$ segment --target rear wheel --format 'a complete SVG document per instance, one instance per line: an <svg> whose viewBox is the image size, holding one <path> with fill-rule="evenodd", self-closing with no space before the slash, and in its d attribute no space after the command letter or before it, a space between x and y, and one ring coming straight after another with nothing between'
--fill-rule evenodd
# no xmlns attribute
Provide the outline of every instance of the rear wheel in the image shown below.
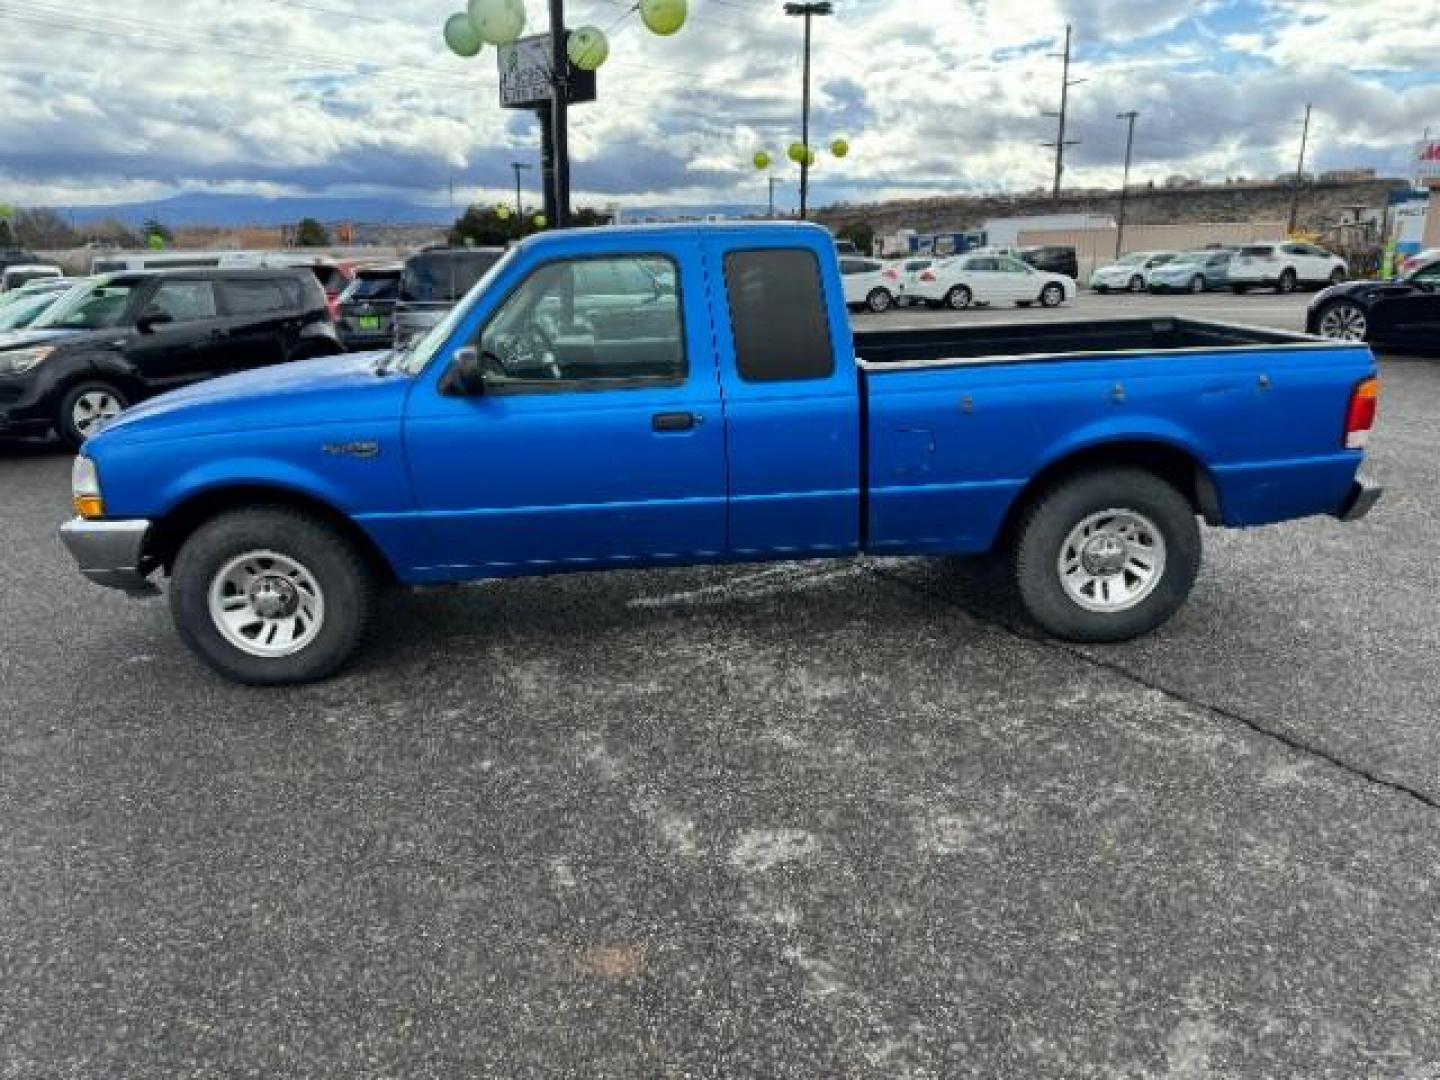
<svg viewBox="0 0 1440 1080"><path fill-rule="evenodd" d="M1196 275L1190 283L1189 291L1194 294L1203 293L1205 290L1205 281L1204 277L1200 275Z"/></svg>
<svg viewBox="0 0 1440 1080"><path fill-rule="evenodd" d="M318 518L288 509L266 508L228 512L202 525L182 546L174 564L169 593L172 616L180 637L207 665L228 678L252 685L279 685L311 682L332 675L351 655L363 637L373 603L375 582L363 555L345 535Z"/></svg>
<svg viewBox="0 0 1440 1080"><path fill-rule="evenodd" d="M1332 286L1343 283L1346 279L1346 274L1344 269L1340 267L1336 267L1329 276L1329 284Z"/></svg>
<svg viewBox="0 0 1440 1080"><path fill-rule="evenodd" d="M1353 302L1341 300L1327 305L1321 313L1318 328L1320 336L1333 340L1352 342L1365 342L1368 336L1368 320L1364 311Z"/></svg>
<svg viewBox="0 0 1440 1080"><path fill-rule="evenodd" d="M1109 291L1108 287L1098 285L1094 286L1094 290L1097 294L1104 295L1108 293Z"/></svg>
<svg viewBox="0 0 1440 1080"><path fill-rule="evenodd" d="M62 397L54 420L54 427L63 442L72 449L77 449L100 429L103 423L119 415L129 405L126 396L112 384L98 381L89 381L72 386Z"/></svg>
<svg viewBox="0 0 1440 1080"><path fill-rule="evenodd" d="M973 301L973 294L968 287L961 285L952 288L947 294L945 300L946 305L953 310L963 310L969 308Z"/></svg>
<svg viewBox="0 0 1440 1080"><path fill-rule="evenodd" d="M1143 292L1145 288L1145 282L1143 278L1137 274L1130 279L1127 285L1128 291L1135 293Z"/></svg>
<svg viewBox="0 0 1440 1080"><path fill-rule="evenodd" d="M1248 290L1248 286L1242 285L1231 285L1232 292L1236 295L1245 295Z"/></svg>
<svg viewBox="0 0 1440 1080"><path fill-rule="evenodd" d="M1281 274L1277 284L1277 292L1281 294L1291 294L1296 290L1298 282L1296 272L1292 269L1287 268Z"/></svg>
<svg viewBox="0 0 1440 1080"><path fill-rule="evenodd" d="M1050 283L1044 287L1040 295L1040 302L1044 307L1051 308L1058 306L1064 302L1065 296L1065 289L1057 283Z"/></svg>
<svg viewBox="0 0 1440 1080"><path fill-rule="evenodd" d="M886 289L878 287L871 291L867 298L866 305L871 312L882 313L891 307L893 300L891 293Z"/></svg>
<svg viewBox="0 0 1440 1080"><path fill-rule="evenodd" d="M1131 468L1116 468L1080 474L1050 489L1028 508L1017 531L1012 560L1014 579L1027 612L1049 635L1075 642L1118 642L1146 634L1168 621L1187 599L1200 568L1201 540L1196 516L1188 500L1172 486L1149 472Z"/></svg>

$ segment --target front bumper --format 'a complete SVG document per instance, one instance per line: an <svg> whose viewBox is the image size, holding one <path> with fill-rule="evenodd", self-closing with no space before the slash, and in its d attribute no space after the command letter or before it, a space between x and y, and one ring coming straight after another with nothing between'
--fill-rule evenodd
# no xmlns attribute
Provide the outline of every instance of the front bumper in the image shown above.
<svg viewBox="0 0 1440 1080"><path fill-rule="evenodd" d="M1382 497L1384 490L1382 486L1364 477L1358 477L1353 483L1350 491L1338 509L1333 512L1333 516L1344 522L1354 522L1365 518Z"/></svg>
<svg viewBox="0 0 1440 1080"><path fill-rule="evenodd" d="M143 556L145 541L152 524L147 520L90 521L76 518L61 526L60 537L76 562L81 573L94 583L135 595L153 595L159 590L147 579L154 567L145 567Z"/></svg>

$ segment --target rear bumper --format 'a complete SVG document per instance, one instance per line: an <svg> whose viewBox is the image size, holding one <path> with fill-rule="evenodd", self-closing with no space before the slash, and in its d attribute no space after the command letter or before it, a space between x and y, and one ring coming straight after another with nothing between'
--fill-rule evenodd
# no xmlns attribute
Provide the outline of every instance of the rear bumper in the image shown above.
<svg viewBox="0 0 1440 1080"><path fill-rule="evenodd" d="M60 537L83 575L94 583L135 595L153 595L158 589L147 579L152 568L144 567L143 554L145 541L151 527L149 520L91 521L76 518L61 526Z"/></svg>
<svg viewBox="0 0 1440 1080"><path fill-rule="evenodd" d="M1333 516L1344 522L1356 522L1366 517L1382 497L1384 490L1382 486L1363 477L1359 477L1354 482L1350 491L1340 506L1333 512Z"/></svg>

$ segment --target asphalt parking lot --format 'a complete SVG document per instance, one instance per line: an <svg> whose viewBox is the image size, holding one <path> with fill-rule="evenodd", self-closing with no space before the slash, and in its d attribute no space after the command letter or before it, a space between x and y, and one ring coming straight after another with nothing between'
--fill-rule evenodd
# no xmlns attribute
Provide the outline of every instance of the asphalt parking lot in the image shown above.
<svg viewBox="0 0 1440 1080"><path fill-rule="evenodd" d="M164 604L130 602L80 580L53 535L67 511L69 458L47 443L0 443L0 1054L0 1077L809 1077L1440 1078L1440 619L1440 496L1440 361L1393 357L1371 463L1388 495L1366 523L1312 521L1242 534L1207 531L1207 562L1190 605L1158 635L1124 647L1074 648L1035 639L986 565L910 560L573 576L397 596L356 668L324 686L269 692L234 687L204 672L175 639ZM1175 312L1296 328L1307 299L1258 296L1085 298L1057 312L892 312L866 325Z"/></svg>

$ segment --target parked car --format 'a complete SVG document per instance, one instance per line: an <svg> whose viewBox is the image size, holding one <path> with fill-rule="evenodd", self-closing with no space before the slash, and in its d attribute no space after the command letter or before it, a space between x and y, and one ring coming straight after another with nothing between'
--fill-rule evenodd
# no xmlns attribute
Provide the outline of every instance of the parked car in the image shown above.
<svg viewBox="0 0 1440 1080"><path fill-rule="evenodd" d="M360 351L389 348L395 342L394 315L403 265L398 265L357 267L354 278L338 300L337 330L340 340L348 351Z"/></svg>
<svg viewBox="0 0 1440 1080"><path fill-rule="evenodd" d="M899 282L886 276L887 267L882 261L854 256L840 256L840 265L846 305L852 309L867 309L876 313L884 312L892 306L900 286Z"/></svg>
<svg viewBox="0 0 1440 1080"><path fill-rule="evenodd" d="M1435 262L1440 261L1440 248L1430 248L1405 257L1400 263L1397 269L1397 276L1408 277L1421 268Z"/></svg>
<svg viewBox="0 0 1440 1080"><path fill-rule="evenodd" d="M889 288L894 292L896 306L906 306L914 302L914 290L919 274L933 266L936 261L934 257L915 258L894 260L887 265L883 275Z"/></svg>
<svg viewBox="0 0 1440 1080"><path fill-rule="evenodd" d="M13 265L26 264L35 264L40 262L39 257L32 253L23 249L12 248L8 249L0 249L0 271Z"/></svg>
<svg viewBox="0 0 1440 1080"><path fill-rule="evenodd" d="M4 335L10 332L27 328L64 295L66 290L18 290L12 295L16 298L14 302L0 306L0 345L4 340Z"/></svg>
<svg viewBox="0 0 1440 1080"><path fill-rule="evenodd" d="M0 272L0 293L5 293L19 288L33 281L44 279L57 279L63 277L63 271L60 267L48 264L21 263L7 266Z"/></svg>
<svg viewBox="0 0 1440 1080"><path fill-rule="evenodd" d="M1148 286L1150 272L1170 261L1179 253L1170 251L1131 252L1118 258L1115 262L1098 267L1092 274L1090 280L1090 289L1102 294L1112 291L1144 292Z"/></svg>
<svg viewBox="0 0 1440 1080"><path fill-rule="evenodd" d="M19 287L0 294L0 311L16 303L29 300L37 294L65 292L83 279L60 277L43 277L31 281Z"/></svg>
<svg viewBox="0 0 1440 1080"><path fill-rule="evenodd" d="M1370 343L1440 352L1440 250L1431 262L1416 265L1405 278L1389 281L1360 281L1343 283L1323 290L1312 302L1307 313L1306 331L1332 340Z"/></svg>
<svg viewBox="0 0 1440 1080"><path fill-rule="evenodd" d="M1173 259L1148 271L1148 290L1153 293L1180 291L1195 293L1224 289L1228 283L1228 270L1235 253L1233 249L1207 249L1177 254Z"/></svg>
<svg viewBox="0 0 1440 1080"><path fill-rule="evenodd" d="M1347 265L1343 259L1311 244L1292 242L1251 244L1241 247L1229 267L1230 288L1239 295L1255 288L1272 287L1279 293L1290 293L1301 287L1322 287L1343 282L1348 275Z"/></svg>
<svg viewBox="0 0 1440 1080"><path fill-rule="evenodd" d="M395 343L403 347L440 323L448 312L476 285L504 254L504 248L431 248L411 256L404 264L394 313Z"/></svg>
<svg viewBox="0 0 1440 1080"><path fill-rule="evenodd" d="M217 376L341 351L318 281L305 270L184 270L107 275L68 291L26 330L9 335L0 344L0 431L36 433L52 430L74 448L131 404L165 391Z"/></svg>
<svg viewBox="0 0 1440 1080"><path fill-rule="evenodd" d="M842 256L846 255L857 256L861 254L853 240L836 238L835 244L837 253Z"/></svg>
<svg viewBox="0 0 1440 1080"><path fill-rule="evenodd" d="M170 608L182 640L225 677L256 684L300 683L333 674L362 641L380 583L431 584L557 572L858 555L1007 553L1023 606L1047 634L1078 642L1124 641L1158 628L1183 605L1200 568L1202 536L1196 519L1239 528L1328 513L1350 521L1367 514L1381 492L1358 476L1379 393L1375 361L1365 346L1173 318L851 333L835 246L822 228L797 224L548 231L518 243L437 330L408 352L336 357L178 391L123 414L85 446L72 471L76 517L60 533L82 573L97 583L144 595L157 571L169 575ZM665 310L660 317L593 323L584 268L601 265L645 286L617 311Z"/></svg>
<svg viewBox="0 0 1440 1080"><path fill-rule="evenodd" d="M1020 259L1038 270L1065 276L1077 281L1079 277L1079 264L1076 249L1072 246L1051 245L1020 248L1017 253Z"/></svg>
<svg viewBox="0 0 1440 1080"><path fill-rule="evenodd" d="M1074 298L1077 291L1074 280L1063 275L1039 271L1015 257L998 255L970 254L941 261L917 275L914 297L932 306L944 305L956 310L962 310L974 304L1015 304L1023 307L1037 302L1046 307L1054 307Z"/></svg>

